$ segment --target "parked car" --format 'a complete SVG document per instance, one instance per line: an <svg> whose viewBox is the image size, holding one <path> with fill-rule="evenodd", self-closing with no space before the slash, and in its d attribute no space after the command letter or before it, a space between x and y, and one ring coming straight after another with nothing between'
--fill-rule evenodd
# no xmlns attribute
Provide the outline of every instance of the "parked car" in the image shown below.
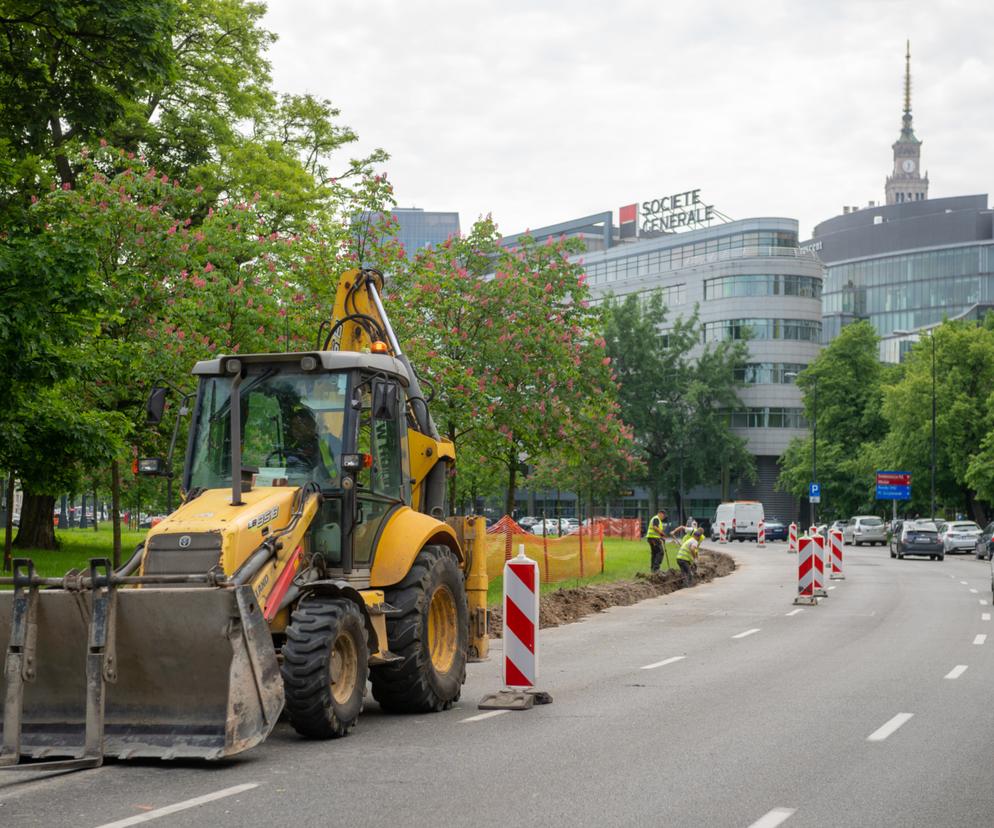
<svg viewBox="0 0 994 828"><path fill-rule="evenodd" d="M713 541L717 539L720 531L720 523L724 521L728 540L736 540L743 541L747 539L755 541L758 535L758 523L764 519L763 505L756 501L733 501L719 504L712 522L711 536Z"/></svg>
<svg viewBox="0 0 994 828"><path fill-rule="evenodd" d="M944 560L945 555L942 543L939 539L937 525L933 521L913 520L900 522L898 529L891 538L890 547L890 557L902 559L907 555L926 555L932 560Z"/></svg>
<svg viewBox="0 0 994 828"><path fill-rule="evenodd" d="M829 532L834 531L839 531L844 533L844 531L847 521L841 520L836 520L831 524L829 528Z"/></svg>
<svg viewBox="0 0 994 828"><path fill-rule="evenodd" d="M525 529L531 529L536 524L540 522L540 518L531 516L524 516L516 520L516 522L519 526Z"/></svg>
<svg viewBox="0 0 994 828"><path fill-rule="evenodd" d="M857 547L863 543L887 545L887 528L883 520L876 516L854 516L846 523L843 529L843 542ZM932 528L934 531L936 525L932 524Z"/></svg>
<svg viewBox="0 0 994 828"><path fill-rule="evenodd" d="M782 521L774 516L765 521L766 541L786 541L788 537L788 526Z"/></svg>
<svg viewBox="0 0 994 828"><path fill-rule="evenodd" d="M559 519L555 518L548 518L544 520L540 520L529 529L533 534L540 535L557 536L561 534L568 534L571 530L566 518Z"/></svg>
<svg viewBox="0 0 994 828"><path fill-rule="evenodd" d="M943 544L944 552L950 554L960 552L974 551L981 532L979 525L972 521L950 521L938 525L939 537Z"/></svg>
<svg viewBox="0 0 994 828"><path fill-rule="evenodd" d="M562 534L569 534L579 530L579 521L575 518L562 518Z"/></svg>
<svg viewBox="0 0 994 828"><path fill-rule="evenodd" d="M977 559L983 559L992 560L992 553L994 553L994 520L983 528L977 538L975 544L975 552Z"/></svg>

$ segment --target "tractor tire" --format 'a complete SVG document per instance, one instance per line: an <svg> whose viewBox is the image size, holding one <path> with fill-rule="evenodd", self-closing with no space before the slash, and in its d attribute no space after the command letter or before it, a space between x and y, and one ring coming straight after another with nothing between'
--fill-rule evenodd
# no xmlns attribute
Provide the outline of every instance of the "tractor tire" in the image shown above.
<svg viewBox="0 0 994 828"><path fill-rule="evenodd" d="M335 738L345 736L355 724L363 708L369 657L367 630L361 612L354 602L348 599L314 596L303 600L292 615L282 650L282 668L287 711L292 726L301 735L312 738Z"/></svg>
<svg viewBox="0 0 994 828"><path fill-rule="evenodd" d="M465 678L468 647L468 610L462 573L454 554L444 546L430 545L421 550L406 577L397 585L385 590L385 601L399 611L386 619L389 648L401 660L372 668L371 675L373 696L385 711L410 713L433 712L449 709L459 698Z"/></svg>

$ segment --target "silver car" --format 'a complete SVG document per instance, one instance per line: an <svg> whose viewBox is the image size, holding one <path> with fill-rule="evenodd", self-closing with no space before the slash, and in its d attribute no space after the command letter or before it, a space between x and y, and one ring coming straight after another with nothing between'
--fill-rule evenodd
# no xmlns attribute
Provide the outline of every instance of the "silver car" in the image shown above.
<svg viewBox="0 0 994 828"><path fill-rule="evenodd" d="M979 525L971 521L950 521L939 526L939 534L945 553L968 552L974 551L981 532Z"/></svg>
<svg viewBox="0 0 994 828"><path fill-rule="evenodd" d="M848 521L843 529L843 537L844 543L855 546L863 544L874 544L887 545L887 528L883 520L876 516L855 516Z"/></svg>

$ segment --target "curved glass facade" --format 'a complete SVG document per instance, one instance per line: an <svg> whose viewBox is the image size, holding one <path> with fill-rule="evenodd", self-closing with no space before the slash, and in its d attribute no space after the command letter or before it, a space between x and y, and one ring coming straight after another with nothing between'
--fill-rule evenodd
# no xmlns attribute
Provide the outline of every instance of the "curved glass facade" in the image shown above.
<svg viewBox="0 0 994 828"><path fill-rule="evenodd" d="M945 317L956 316L978 303L994 303L994 244L976 244L944 249L907 253L827 266L824 284L823 313L827 316L840 314L857 318L868 318L879 334L886 335L895 330L908 330L940 322Z"/></svg>
<svg viewBox="0 0 994 828"><path fill-rule="evenodd" d="M586 265L586 274L592 285L654 275L713 258L718 259L734 250L737 255L771 256L779 252L796 257L798 244L797 233L785 231L753 231L726 234L688 244L676 245L653 251L615 258L602 262L592 262Z"/></svg>
<svg viewBox="0 0 994 828"><path fill-rule="evenodd" d="M704 341L709 342L733 339L742 339L748 336L754 340L790 340L812 342L819 342L821 338L821 322L810 320L786 319L731 319L704 323ZM751 331L751 336L745 332Z"/></svg>
<svg viewBox="0 0 994 828"><path fill-rule="evenodd" d="M818 300L822 298L822 279L815 277L787 274L737 274L706 280L704 284L705 300L753 296L793 296Z"/></svg>
<svg viewBox="0 0 994 828"><path fill-rule="evenodd" d="M757 408L751 407L747 409L730 413L730 425L734 428L781 428L804 429L808 427L808 423L806 419L802 408L770 407Z"/></svg>
<svg viewBox="0 0 994 828"><path fill-rule="evenodd" d="M779 363L765 362L763 363L749 363L734 372L736 380L745 384L755 385L774 384L795 384L795 375L807 368L808 364L796 363Z"/></svg>

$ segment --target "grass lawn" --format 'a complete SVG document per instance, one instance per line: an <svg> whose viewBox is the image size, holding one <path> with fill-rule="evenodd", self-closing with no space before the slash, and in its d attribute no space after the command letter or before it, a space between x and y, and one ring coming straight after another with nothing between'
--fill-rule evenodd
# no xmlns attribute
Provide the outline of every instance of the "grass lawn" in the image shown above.
<svg viewBox="0 0 994 828"><path fill-rule="evenodd" d="M32 558L39 574L46 577L59 577L72 568L83 569L87 567L90 558L105 557L112 559L113 555L112 527L108 523L95 531L91 529L56 529L55 534L61 545L57 551L12 548L12 558ZM121 560L122 564L131 557L135 547L145 536L148 530L136 531L121 530L122 541Z"/></svg>
<svg viewBox="0 0 994 828"><path fill-rule="evenodd" d="M635 541L615 538L604 538L605 568L603 574L599 573L583 578L570 579L541 585L541 594L559 589L575 587L588 584L632 579L636 572L648 572L650 567L650 552L648 544L644 539ZM498 573L490 573L488 589L488 606L499 605L502 599L502 574ZM677 544L668 542L665 562L663 568L678 569L676 558Z"/></svg>

